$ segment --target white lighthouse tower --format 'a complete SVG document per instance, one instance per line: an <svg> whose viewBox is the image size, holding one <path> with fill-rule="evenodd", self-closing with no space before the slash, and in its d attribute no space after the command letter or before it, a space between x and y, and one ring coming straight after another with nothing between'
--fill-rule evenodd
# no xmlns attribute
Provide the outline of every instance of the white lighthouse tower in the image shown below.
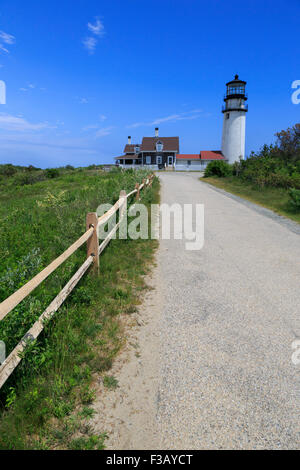
<svg viewBox="0 0 300 470"><path fill-rule="evenodd" d="M224 115L222 142L222 152L228 163L233 163L245 158L245 137L246 117L246 113L248 110L248 105L244 102L248 99L245 90L246 82L239 79L237 74L234 79L226 84L227 90L225 97L224 96L225 105L223 105L222 112Z"/></svg>

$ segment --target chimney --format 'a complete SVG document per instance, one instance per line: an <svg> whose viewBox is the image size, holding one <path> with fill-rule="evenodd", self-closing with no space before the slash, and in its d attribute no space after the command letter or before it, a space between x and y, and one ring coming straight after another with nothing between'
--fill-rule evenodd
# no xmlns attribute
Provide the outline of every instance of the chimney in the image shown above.
<svg viewBox="0 0 300 470"><path fill-rule="evenodd" d="M159 128L155 128L155 137L159 137Z"/></svg>
<svg viewBox="0 0 300 470"><path fill-rule="evenodd" d="M131 136L128 136L128 145L131 145Z"/></svg>

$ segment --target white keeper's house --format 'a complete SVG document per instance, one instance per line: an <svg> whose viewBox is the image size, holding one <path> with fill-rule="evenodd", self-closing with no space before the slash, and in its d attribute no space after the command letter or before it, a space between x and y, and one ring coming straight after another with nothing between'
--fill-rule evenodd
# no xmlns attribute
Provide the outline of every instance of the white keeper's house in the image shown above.
<svg viewBox="0 0 300 470"><path fill-rule="evenodd" d="M155 137L143 137L142 143L132 143L131 135L128 138L128 142L125 146L123 155L115 157L116 165L123 168L139 168L146 167L155 170L163 169L174 171L204 171L209 162L217 160L223 160L229 163L233 163L245 158L245 137L246 115L249 107L244 103L248 100L245 91L246 82L239 79L237 74L234 79L226 84L227 89L224 99L225 103L222 108L222 112L224 116L223 121L222 150L203 150L196 154L183 154L179 153L179 137L159 137L159 128L155 128Z"/></svg>

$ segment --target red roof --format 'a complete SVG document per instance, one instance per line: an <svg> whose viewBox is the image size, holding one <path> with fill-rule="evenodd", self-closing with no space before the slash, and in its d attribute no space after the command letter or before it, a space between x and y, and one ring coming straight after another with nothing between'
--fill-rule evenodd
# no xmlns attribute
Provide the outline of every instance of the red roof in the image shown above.
<svg viewBox="0 0 300 470"><path fill-rule="evenodd" d="M185 159L190 160L195 159L193 160L197 159L200 159L200 154L177 154L176 157L176 159Z"/></svg>
<svg viewBox="0 0 300 470"><path fill-rule="evenodd" d="M225 157L223 156L221 151L202 151L200 152L201 160L225 160Z"/></svg>

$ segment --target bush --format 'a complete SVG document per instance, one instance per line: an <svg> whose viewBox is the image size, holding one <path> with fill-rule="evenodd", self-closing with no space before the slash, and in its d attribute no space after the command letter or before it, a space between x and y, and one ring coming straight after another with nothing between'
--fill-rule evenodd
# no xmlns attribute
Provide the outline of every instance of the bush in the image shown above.
<svg viewBox="0 0 300 470"><path fill-rule="evenodd" d="M5 165L0 165L0 175L7 177L11 177L12 176L17 172L17 168L15 167L11 164L3 164Z"/></svg>
<svg viewBox="0 0 300 470"><path fill-rule="evenodd" d="M45 175L43 171L36 171L32 172L19 172L19 173L15 175L15 183L20 186L29 185L46 180Z"/></svg>
<svg viewBox="0 0 300 470"><path fill-rule="evenodd" d="M300 210L300 190L293 188L289 191L290 200L290 204L293 210L297 211L298 213Z"/></svg>
<svg viewBox="0 0 300 470"><path fill-rule="evenodd" d="M29 166L25 168L25 171L31 172L34 171L39 171L40 169L41 168L37 168L32 165L29 165Z"/></svg>
<svg viewBox="0 0 300 470"><path fill-rule="evenodd" d="M240 164L234 164L233 171L234 175L261 187L268 186L287 189L291 188L300 189L300 124L297 124L291 128L276 134L277 140L276 145L265 145L256 153L252 152L249 158L240 162Z"/></svg>
<svg viewBox="0 0 300 470"><path fill-rule="evenodd" d="M59 177L60 173L58 169L56 168L48 168L50 169L46 169L45 171L47 178L50 178L51 179Z"/></svg>
<svg viewBox="0 0 300 470"><path fill-rule="evenodd" d="M222 160L217 160L209 163L206 168L205 171L204 177L216 176L220 177L224 177L229 176L232 174L232 170L230 165L224 161Z"/></svg>

